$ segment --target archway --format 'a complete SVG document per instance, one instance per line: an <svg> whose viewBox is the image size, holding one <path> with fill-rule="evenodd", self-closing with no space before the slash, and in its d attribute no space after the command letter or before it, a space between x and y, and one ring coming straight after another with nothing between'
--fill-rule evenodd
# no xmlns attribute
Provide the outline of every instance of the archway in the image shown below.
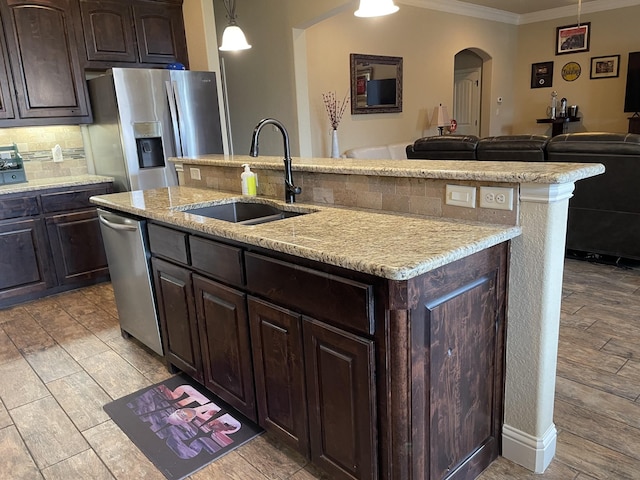
<svg viewBox="0 0 640 480"><path fill-rule="evenodd" d="M491 75L490 63L492 58L482 50L474 48L468 48L457 53L454 58L454 65L453 106L452 117L456 119L458 126L456 133L470 135L487 136L490 129L490 119L489 102L484 100L489 98Z"/></svg>

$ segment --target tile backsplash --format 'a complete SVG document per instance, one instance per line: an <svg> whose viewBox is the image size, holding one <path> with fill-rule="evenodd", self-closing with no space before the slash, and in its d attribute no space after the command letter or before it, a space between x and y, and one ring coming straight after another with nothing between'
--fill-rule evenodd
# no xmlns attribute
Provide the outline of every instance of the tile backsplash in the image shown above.
<svg viewBox="0 0 640 480"><path fill-rule="evenodd" d="M67 176L83 175L88 173L81 130L79 126L67 125L63 126L0 128L0 146L4 146L16 144L19 152L24 161L24 167L27 179L36 179ZM51 150L57 145L61 145L64 162L54 163Z"/></svg>

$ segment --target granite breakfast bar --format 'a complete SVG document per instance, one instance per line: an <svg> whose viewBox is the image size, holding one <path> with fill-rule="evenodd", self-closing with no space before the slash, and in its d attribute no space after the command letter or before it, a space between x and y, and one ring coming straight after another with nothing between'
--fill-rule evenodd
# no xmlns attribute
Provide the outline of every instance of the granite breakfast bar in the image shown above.
<svg viewBox="0 0 640 480"><path fill-rule="evenodd" d="M283 434L296 449L310 451L311 459L338 478L471 478L486 466L502 448L503 455L536 470L545 468L555 449L555 429L552 422L555 351L559 294L553 290L561 283L566 204L575 181L602 172L599 165L468 164L464 162L344 162L322 159L294 159L295 182L304 188L298 204L281 206L313 213L255 226L236 225L181 212L188 206L235 201L241 163L249 163L260 176L259 197L252 201L278 203L282 159L211 156L194 159L176 159L185 165L182 183L207 189L181 187L94 197L94 203L151 219L150 238L154 252L154 228L159 239L177 233L189 239L192 256L205 238L209 249L235 247L244 260L241 283L223 280L247 293L252 344L263 344L261 315L274 323L273 309L282 317L281 307L265 305L265 299L303 314L301 319L286 325L305 340L297 346L284 342L297 359L304 343L304 366L292 365L293 372L305 370L309 411L277 417L284 412L259 397L271 387L257 361L268 349L253 351L257 398L239 402L250 411L257 401L258 419ZM499 185L514 188L517 199L511 212L451 208L443 202L446 184ZM200 278L197 255L177 271L159 246L155 253L156 289L174 283L185 271L193 279L198 315L206 313L206 295L221 295L219 287ZM356 383L331 384L320 366L328 350L348 357L360 378ZM342 430L316 414L335 404L358 404L359 414L348 409L341 419L350 419L355 431ZM510 270L505 410L502 414L503 354L507 264ZM298 286L300 275L317 287L330 297L318 299ZM342 392L329 403L317 395L320 390ZM325 306L331 301L348 306L348 315ZM287 386L292 398L301 399L299 384ZM460 371L468 371L467 386L460 382ZM314 346L331 346L314 357ZM340 345L332 344L335 335L342 339ZM185 369L178 359L169 363ZM282 418L297 419L290 425Z"/></svg>

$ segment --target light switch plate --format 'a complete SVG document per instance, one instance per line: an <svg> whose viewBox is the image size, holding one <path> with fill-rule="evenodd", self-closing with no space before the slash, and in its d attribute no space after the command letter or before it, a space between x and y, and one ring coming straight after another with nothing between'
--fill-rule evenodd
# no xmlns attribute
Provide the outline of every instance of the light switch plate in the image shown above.
<svg viewBox="0 0 640 480"><path fill-rule="evenodd" d="M451 205L469 208L476 208L476 187L459 185L446 185L446 204Z"/></svg>

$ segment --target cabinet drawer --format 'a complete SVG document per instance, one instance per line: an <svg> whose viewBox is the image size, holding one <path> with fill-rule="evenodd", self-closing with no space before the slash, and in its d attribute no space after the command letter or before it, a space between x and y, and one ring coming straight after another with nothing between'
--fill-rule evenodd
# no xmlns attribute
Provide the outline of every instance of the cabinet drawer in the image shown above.
<svg viewBox="0 0 640 480"><path fill-rule="evenodd" d="M213 278L229 283L235 286L243 286L244 282L242 258L242 249L226 245L213 241L193 236L189 236L189 241L191 256L191 264L193 268L198 270Z"/></svg>
<svg viewBox="0 0 640 480"><path fill-rule="evenodd" d="M104 187L51 193L41 195L42 210L44 214L55 212L66 211L85 208L92 206L89 201L90 196L106 194L111 192L111 187L105 185Z"/></svg>
<svg viewBox="0 0 640 480"><path fill-rule="evenodd" d="M0 220L27 216L38 215L39 213L37 201L37 197L17 197L13 198L0 198Z"/></svg>
<svg viewBox="0 0 640 480"><path fill-rule="evenodd" d="M148 231L150 250L153 254L161 256L165 258L170 259L185 265L189 265L188 248L188 234L172 229L153 224L148 224Z"/></svg>
<svg viewBox="0 0 640 480"><path fill-rule="evenodd" d="M272 301L338 326L345 327L369 335L374 334L374 311L373 286L367 284L252 253L245 253L246 282L248 290Z"/></svg>

